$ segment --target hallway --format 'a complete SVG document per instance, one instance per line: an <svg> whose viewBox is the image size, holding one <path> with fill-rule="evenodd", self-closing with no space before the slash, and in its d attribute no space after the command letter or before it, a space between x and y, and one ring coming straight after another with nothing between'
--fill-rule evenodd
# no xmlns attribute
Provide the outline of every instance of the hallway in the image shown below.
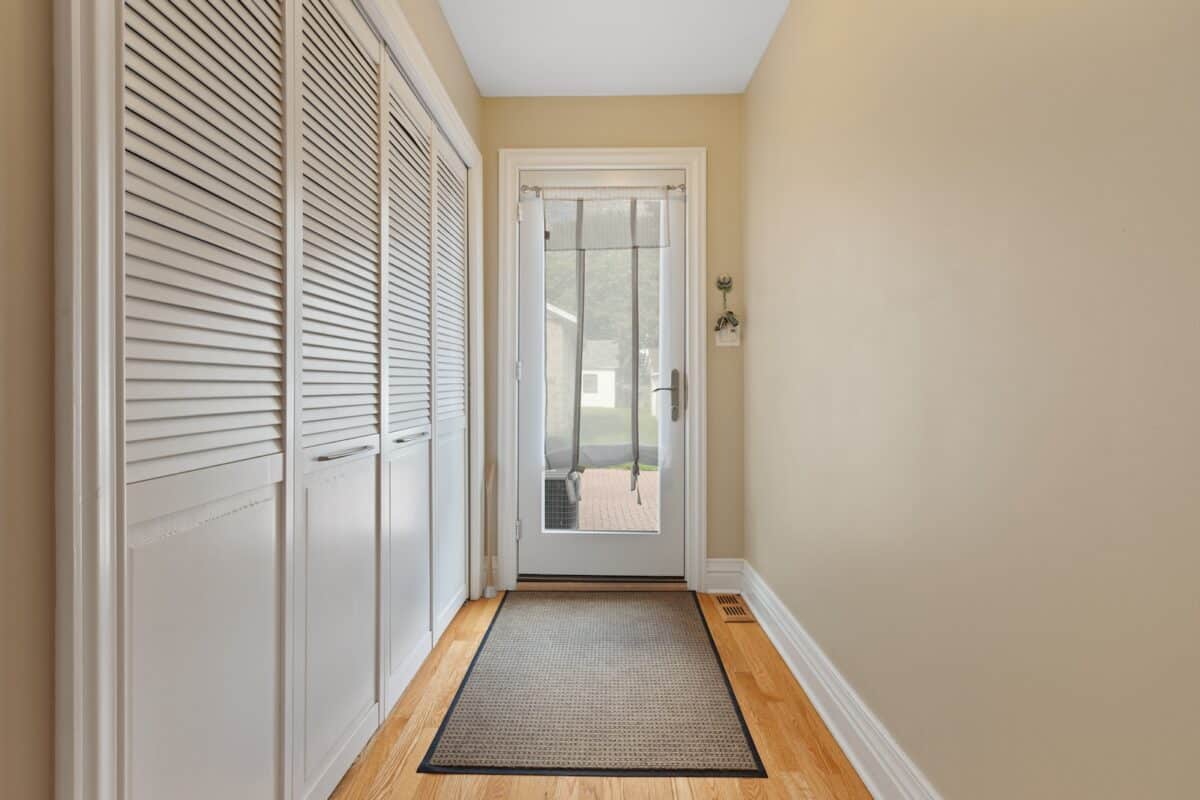
<svg viewBox="0 0 1200 800"><path fill-rule="evenodd" d="M731 624L721 621L712 595L698 596L708 625L767 771L768 779L690 778L637 778L418 774L417 769L504 595L464 605L382 727L332 795L335 800L399 800L403 798L591 798L602 800L664 799L691 800L750 798L820 798L824 800L869 800L871 796L758 623Z"/></svg>
<svg viewBox="0 0 1200 800"><path fill-rule="evenodd" d="M1197 796L1200 563L1200 0L892 4L852 0L7 0L0 11L0 152L0 796L22 800L398 800L410 798L791 798L818 800L1172 800Z"/></svg>

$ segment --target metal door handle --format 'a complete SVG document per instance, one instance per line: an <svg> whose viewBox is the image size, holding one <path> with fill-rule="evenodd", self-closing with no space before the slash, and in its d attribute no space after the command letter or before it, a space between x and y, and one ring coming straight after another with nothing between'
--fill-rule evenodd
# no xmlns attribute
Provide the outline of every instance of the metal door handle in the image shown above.
<svg viewBox="0 0 1200 800"><path fill-rule="evenodd" d="M413 434L398 437L392 440L396 444L402 444L413 443L426 440L430 435L426 431L421 433Z"/></svg>
<svg viewBox="0 0 1200 800"><path fill-rule="evenodd" d="M671 381L669 386L657 387L652 390L653 392L668 391L671 393L671 404L670 408L672 421L677 421L679 416L680 404L680 374L678 369L671 369Z"/></svg>
<svg viewBox="0 0 1200 800"><path fill-rule="evenodd" d="M320 462L326 462L336 460L360 453L366 452L372 449L370 445L366 445L330 454L325 454L318 456L316 460Z"/></svg>

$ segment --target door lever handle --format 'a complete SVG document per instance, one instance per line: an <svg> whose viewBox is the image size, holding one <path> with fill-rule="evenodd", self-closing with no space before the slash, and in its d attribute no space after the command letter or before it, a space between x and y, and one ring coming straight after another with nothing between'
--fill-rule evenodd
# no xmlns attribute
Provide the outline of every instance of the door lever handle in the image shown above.
<svg viewBox="0 0 1200 800"><path fill-rule="evenodd" d="M669 391L671 394L671 421L677 421L679 416L680 400L680 374L678 369L672 369L670 385L662 387L656 387L651 391L655 393L662 391Z"/></svg>

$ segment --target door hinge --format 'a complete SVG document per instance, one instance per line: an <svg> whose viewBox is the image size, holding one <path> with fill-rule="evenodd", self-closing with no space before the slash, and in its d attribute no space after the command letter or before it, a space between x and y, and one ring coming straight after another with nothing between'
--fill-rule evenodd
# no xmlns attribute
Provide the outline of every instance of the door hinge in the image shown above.
<svg viewBox="0 0 1200 800"><path fill-rule="evenodd" d="M517 220L519 223L524 221L523 207L518 202L517 211Z"/></svg>
<svg viewBox="0 0 1200 800"><path fill-rule="evenodd" d="M519 519L516 520L515 529L516 539L519 541L522 537L522 521Z"/></svg>
<svg viewBox="0 0 1200 800"><path fill-rule="evenodd" d="M515 362L515 373L516 381L520 382L523 377L523 363L520 359Z"/></svg>

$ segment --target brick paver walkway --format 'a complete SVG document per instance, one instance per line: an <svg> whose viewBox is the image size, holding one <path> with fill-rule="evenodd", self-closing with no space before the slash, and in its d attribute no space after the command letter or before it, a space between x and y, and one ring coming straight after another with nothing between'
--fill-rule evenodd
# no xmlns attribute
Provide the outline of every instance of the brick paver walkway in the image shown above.
<svg viewBox="0 0 1200 800"><path fill-rule="evenodd" d="M642 505L638 505L636 494L629 491L629 471L620 469L592 469L584 470L582 481L582 499L579 510L579 530L658 531L659 497L659 472L643 472L639 479L641 490Z"/></svg>

